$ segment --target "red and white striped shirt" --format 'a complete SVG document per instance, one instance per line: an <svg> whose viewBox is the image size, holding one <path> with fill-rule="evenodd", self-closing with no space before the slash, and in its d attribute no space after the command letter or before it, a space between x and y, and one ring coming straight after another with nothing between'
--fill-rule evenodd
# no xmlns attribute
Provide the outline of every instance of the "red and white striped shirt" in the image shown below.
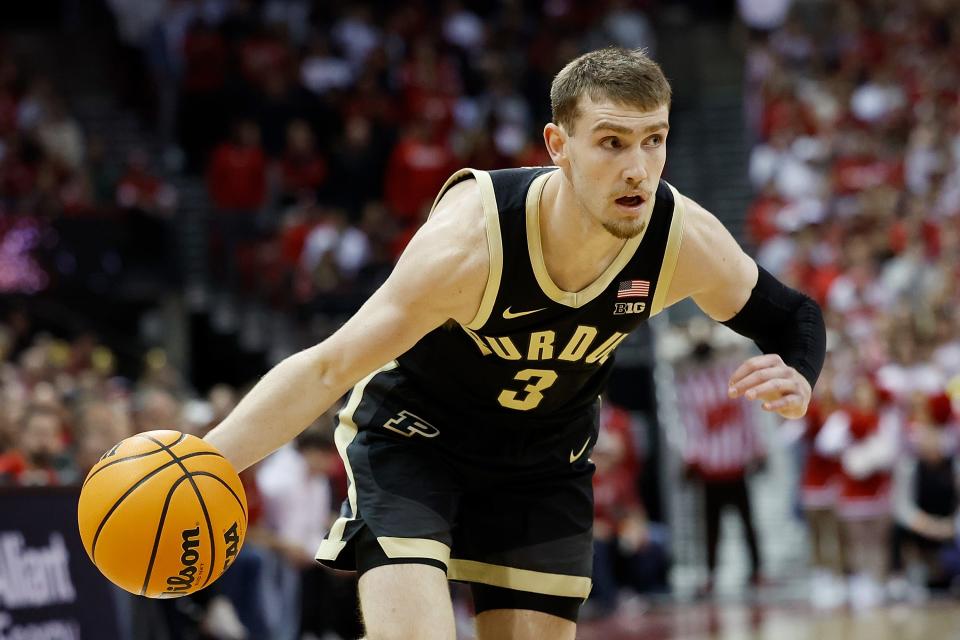
<svg viewBox="0 0 960 640"><path fill-rule="evenodd" d="M730 399L727 394L730 376L741 362L727 359L705 364L681 374L677 381L679 411L687 434L687 445L684 453L685 461L696 469L705 480L731 480L743 476L749 464L765 455L765 446L757 430L754 406L742 398Z"/></svg>

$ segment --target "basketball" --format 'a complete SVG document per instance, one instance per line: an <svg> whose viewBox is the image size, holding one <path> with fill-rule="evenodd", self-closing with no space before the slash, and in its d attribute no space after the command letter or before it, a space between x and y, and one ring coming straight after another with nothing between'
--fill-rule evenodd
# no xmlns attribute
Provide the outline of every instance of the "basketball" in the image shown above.
<svg viewBox="0 0 960 640"><path fill-rule="evenodd" d="M122 441L109 450L91 470L84 481L78 505L78 523L85 550L98 569L113 583L131 593L154 598L178 597L200 590L215 581L232 563L242 546L247 523L246 498L239 476L232 466L214 447L197 437L170 430L157 430L138 434Z"/></svg>

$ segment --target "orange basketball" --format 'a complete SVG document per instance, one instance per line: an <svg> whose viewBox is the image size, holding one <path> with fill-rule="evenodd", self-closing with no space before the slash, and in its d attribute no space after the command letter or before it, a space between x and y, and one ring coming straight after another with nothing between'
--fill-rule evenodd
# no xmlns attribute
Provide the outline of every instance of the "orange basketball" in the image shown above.
<svg viewBox="0 0 960 640"><path fill-rule="evenodd" d="M101 572L116 585L132 593L155 598L176 597L194 592L212 583L230 566L242 546L247 524L247 504L241 481L231 464L213 447L199 438L171 430L158 430L138 434L122 441L105 454L87 476L79 498L78 519L81 537L88 555Z"/></svg>

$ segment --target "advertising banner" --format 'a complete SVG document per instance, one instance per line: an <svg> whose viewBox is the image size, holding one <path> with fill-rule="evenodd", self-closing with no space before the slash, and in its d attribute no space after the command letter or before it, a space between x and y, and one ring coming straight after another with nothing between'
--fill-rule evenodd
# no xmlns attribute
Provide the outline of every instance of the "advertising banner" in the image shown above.
<svg viewBox="0 0 960 640"><path fill-rule="evenodd" d="M76 512L79 489L38 488L34 489L0 489L0 640L98 640L118 638L117 620L112 587L91 563L83 548L77 527Z"/></svg>

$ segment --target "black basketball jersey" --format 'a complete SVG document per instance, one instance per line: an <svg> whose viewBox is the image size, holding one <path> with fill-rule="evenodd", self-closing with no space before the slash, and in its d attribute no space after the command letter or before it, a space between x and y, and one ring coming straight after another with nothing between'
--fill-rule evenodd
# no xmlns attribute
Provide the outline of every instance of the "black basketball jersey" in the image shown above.
<svg viewBox="0 0 960 640"><path fill-rule="evenodd" d="M486 225L491 271L477 316L465 326L450 323L429 333L396 361L405 381L437 407L471 424L548 425L563 423L592 411L612 367L614 350L634 328L662 309L675 266L681 237L683 209L678 193L662 180L656 192L652 216L644 232L628 241L612 263L593 283L577 293L563 291L551 280L544 263L540 234L539 207L542 189L554 166L493 171L461 170L447 181L436 201L454 184L472 178L478 182Z"/></svg>

